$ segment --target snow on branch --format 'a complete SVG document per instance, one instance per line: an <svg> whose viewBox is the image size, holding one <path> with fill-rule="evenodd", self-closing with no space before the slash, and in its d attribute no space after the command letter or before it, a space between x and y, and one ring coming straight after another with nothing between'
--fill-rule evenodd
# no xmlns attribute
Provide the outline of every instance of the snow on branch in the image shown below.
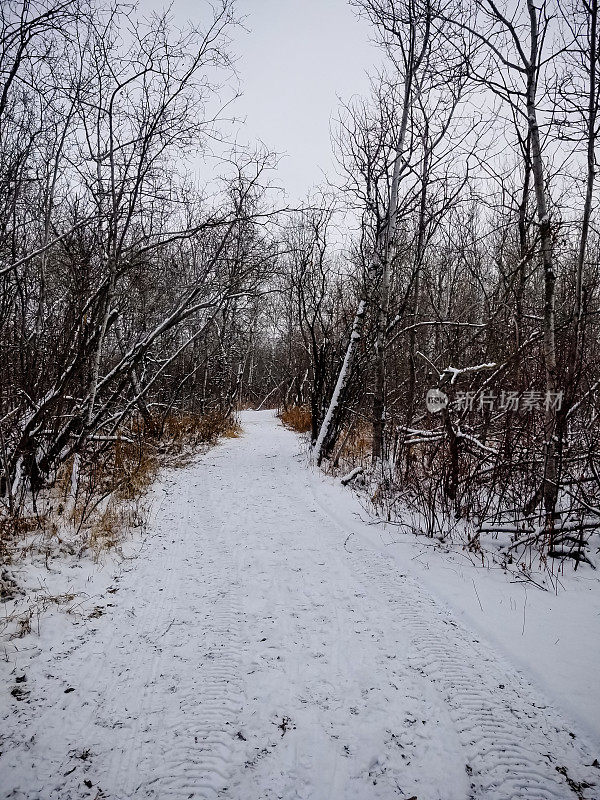
<svg viewBox="0 0 600 800"><path fill-rule="evenodd" d="M449 366L443 371L442 376L451 376L450 384L454 384L458 376L464 374L477 372L489 369L495 369L498 365L494 362L487 363L483 363L478 365L468 367L460 368Z"/></svg>
<svg viewBox="0 0 600 800"><path fill-rule="evenodd" d="M340 479L341 484L345 486L348 484L364 472L363 467L358 466L354 469L348 473Z"/></svg>

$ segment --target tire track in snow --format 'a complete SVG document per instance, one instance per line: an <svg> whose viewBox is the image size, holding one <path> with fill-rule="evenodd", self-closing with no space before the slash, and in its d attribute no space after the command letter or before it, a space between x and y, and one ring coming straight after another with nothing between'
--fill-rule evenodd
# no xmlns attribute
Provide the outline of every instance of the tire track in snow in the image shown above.
<svg viewBox="0 0 600 800"><path fill-rule="evenodd" d="M163 688L156 692L157 708L146 733L145 762L149 780L137 786L132 797L213 799L228 781L235 722L240 712L240 626L242 613L239 598L239 583L234 570L229 582L224 581L223 565L232 563L231 545L228 540L225 521L215 512L218 508L211 490L210 471L204 460L229 457L221 453L211 453L197 466L195 476L186 470L181 479L193 483L187 486L189 534L200 528L202 535L195 540L193 549L187 546L185 563L177 565L176 584L171 611L174 620L183 619L186 625L170 625L161 641L164 656L161 669ZM182 505L171 498L170 510L177 510ZM165 705L163 697L172 691L172 701ZM162 742L160 753L151 745L155 741Z"/></svg>
<svg viewBox="0 0 600 800"><path fill-rule="evenodd" d="M225 526L206 499L199 482L206 480L206 456L188 469L171 472L156 489L166 493L152 520L151 529L141 553L127 565L115 583L114 603L100 618L67 629L68 636L58 651L42 650L28 667L31 702L17 704L15 720L19 727L6 738L0 768L0 796L23 800L80 800L97 797L106 800L176 800L193 797L199 800L213 799L228 780L231 751L241 702L239 676L241 611L237 570L232 568L225 580L222 564L232 564L231 546ZM63 694L66 682L75 688L70 694Z"/></svg>
<svg viewBox="0 0 600 800"><path fill-rule="evenodd" d="M454 725L468 755L471 784L470 800L566 800L578 797L559 770L565 770L571 780L581 785L580 797L599 800L600 771L591 766L594 757L587 748L507 661L476 639L410 577L401 575L394 561L375 551L359 546L354 536L345 549L355 569L379 589L396 613L399 622L411 635L412 652L409 661L413 669L430 680L450 710Z"/></svg>
<svg viewBox="0 0 600 800"><path fill-rule="evenodd" d="M224 482L232 518L237 519L235 534L245 567L247 600L245 684L246 699L239 724L245 740L236 742L236 769L223 798L234 800L386 800L417 795L422 800L464 800L468 785L464 770L465 758L444 706L426 679L405 665L407 636L394 628L393 615L381 597L363 584L339 548L339 541L311 503L307 467L294 459L298 440L272 420L256 416L248 427L248 442L240 456L237 471L232 467ZM279 729L284 718L293 724L285 733ZM232 500L229 490L231 484L239 489Z"/></svg>

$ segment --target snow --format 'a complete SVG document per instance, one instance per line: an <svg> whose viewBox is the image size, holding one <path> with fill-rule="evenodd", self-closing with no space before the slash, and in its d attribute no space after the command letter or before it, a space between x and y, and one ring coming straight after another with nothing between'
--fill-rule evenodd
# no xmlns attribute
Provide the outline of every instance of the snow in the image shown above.
<svg viewBox="0 0 600 800"><path fill-rule="evenodd" d="M73 599L70 614L53 604L27 636L7 643L1 674L8 687L0 699L0 796L20 800L220 798L232 800L361 800L383 798L439 800L577 797L565 775L583 798L598 800L600 780L598 706L598 582L583 570L565 580L565 588L557 596L528 587L524 616L525 587L509 584L503 573L484 570L370 524L351 490L309 468L299 439L267 412L243 412L244 436L226 441L183 469L166 472L153 489L154 512L148 531L132 541L125 559L111 558L100 568L85 559L53 563L50 575L31 567L29 578L45 580L49 591L87 591L87 600Z"/></svg>
<svg viewBox="0 0 600 800"><path fill-rule="evenodd" d="M463 368L456 368L452 366L448 366L442 373L444 375L451 375L450 385L454 384L458 376L463 374L476 372L489 369L493 369L497 367L496 362L491 362L487 363L484 363Z"/></svg>
<svg viewBox="0 0 600 800"><path fill-rule="evenodd" d="M348 473L340 478L340 483L345 486L353 481L353 480L364 472L363 468L360 466L353 469Z"/></svg>
<svg viewBox="0 0 600 800"><path fill-rule="evenodd" d="M319 494L321 503L345 530L355 532L363 541L395 561L399 569L408 570L442 606L477 634L484 637L530 679L569 717L575 720L600 751L600 683L597 678L600 661L600 580L597 572L584 568L574 572L570 563L565 566L565 575L558 575L548 582L549 591L543 591L519 576L518 569L511 575L492 565L483 567L473 556L463 552L443 552L427 539L417 539L411 534L398 534L393 526L372 525L356 495L346 496L343 504L339 502L339 489L334 479L319 475L313 475L313 490ZM552 592L553 581L558 589Z"/></svg>

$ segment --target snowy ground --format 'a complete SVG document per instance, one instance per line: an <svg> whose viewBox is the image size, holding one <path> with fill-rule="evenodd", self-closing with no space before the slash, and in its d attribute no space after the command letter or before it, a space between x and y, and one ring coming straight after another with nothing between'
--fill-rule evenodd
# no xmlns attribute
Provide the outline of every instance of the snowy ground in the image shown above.
<svg viewBox="0 0 600 800"><path fill-rule="evenodd" d="M47 579L63 586L87 587L88 602L69 615L59 609L45 614L32 634L8 644L1 670L5 688L0 697L0 797L30 800L217 798L233 800L361 800L398 797L406 800L600 798L600 717L598 681L600 604L597 581L582 573L557 597L508 583L506 576L482 571L404 539L398 544L378 527L363 523L352 492L308 470L296 436L280 427L271 412L245 412L242 438L227 441L187 468L168 472L154 488L155 510L148 534L136 544L139 556L96 569L88 562L66 566Z"/></svg>

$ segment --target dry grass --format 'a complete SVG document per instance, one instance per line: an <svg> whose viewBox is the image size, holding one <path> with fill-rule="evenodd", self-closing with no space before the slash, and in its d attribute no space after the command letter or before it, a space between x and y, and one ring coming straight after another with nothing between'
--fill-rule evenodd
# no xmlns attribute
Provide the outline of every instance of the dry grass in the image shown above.
<svg viewBox="0 0 600 800"><path fill-rule="evenodd" d="M282 422L285 426L299 433L305 433L310 431L312 427L312 418L310 409L305 406L293 406L289 408L282 410L279 415Z"/></svg>
<svg viewBox="0 0 600 800"><path fill-rule="evenodd" d="M47 513L37 514L30 514L25 511L16 512L11 514L7 511L2 515L0 515L0 563L5 564L10 564L14 555L15 545L28 538L30 534L47 529L50 524Z"/></svg>
<svg viewBox="0 0 600 800"><path fill-rule="evenodd" d="M214 445L220 437L233 438L240 434L241 430L235 419L215 411L204 415L174 414L165 419L161 437L150 435L142 421L133 420L129 429L118 435L115 441L91 447L82 454L75 498L71 497L73 458L63 464L53 485L38 497L38 508L44 507L44 513L36 514L24 509L13 515L0 515L0 560L9 565L36 551L47 556L58 548L72 552L90 551L97 560L104 552L117 548L131 529L143 527L148 513L142 501L162 466L183 467L199 449Z"/></svg>
<svg viewBox="0 0 600 800"><path fill-rule="evenodd" d="M37 593L27 598L27 608L15 610L11 613L5 613L0 622L0 633L3 639L10 640L22 638L33 632L39 635L40 629L40 619L52 606L64 607L67 613L76 615L82 613L80 607L83 602L83 596L71 592L53 595L46 593Z"/></svg>
<svg viewBox="0 0 600 800"><path fill-rule="evenodd" d="M217 411L213 411L203 415L181 414L170 416L165 422L163 428L163 437L168 449L172 452L191 447L202 445L214 445L220 437L232 438L238 436L241 430L237 422L229 416Z"/></svg>
<svg viewBox="0 0 600 800"><path fill-rule="evenodd" d="M357 466L365 466L370 463L372 444L372 434L371 427L362 421L354 421L349 427L342 430L337 443L331 455L331 464L335 469L341 465L344 470L349 470Z"/></svg>
<svg viewBox="0 0 600 800"><path fill-rule="evenodd" d="M64 521L73 527L78 538L77 549L90 548L97 559L102 552L117 547L128 529L143 526L144 514L140 502L156 478L161 465L161 456L155 443L150 439L139 436L136 440L118 437L114 445L100 453L88 454L81 467L75 502L69 502L68 497L70 490L70 470L66 464L67 478L58 480L57 485L62 492L62 502L59 511L64 512Z"/></svg>
<svg viewBox="0 0 600 800"><path fill-rule="evenodd" d="M160 460L158 454L150 441L141 439L135 442L117 442L112 467L111 477L116 498L126 500L136 499L145 494L155 479L160 466Z"/></svg>
<svg viewBox="0 0 600 800"><path fill-rule="evenodd" d="M107 508L92 520L87 537L87 545L92 551L94 560L98 561L105 552L119 548L127 531L145 526L147 511L138 501L132 505L124 505L117 500L109 502Z"/></svg>

